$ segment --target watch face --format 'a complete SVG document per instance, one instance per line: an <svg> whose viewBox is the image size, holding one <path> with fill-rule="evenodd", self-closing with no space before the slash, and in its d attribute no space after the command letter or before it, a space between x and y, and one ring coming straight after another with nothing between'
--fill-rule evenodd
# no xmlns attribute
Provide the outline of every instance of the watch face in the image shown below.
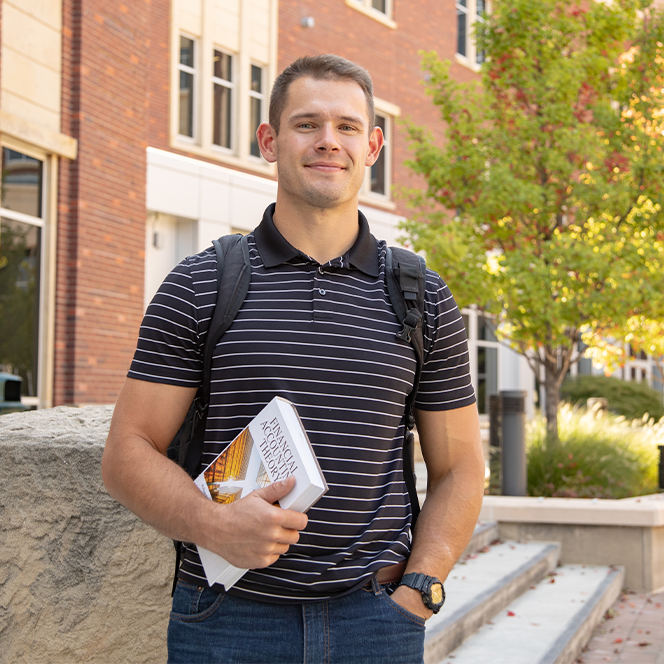
<svg viewBox="0 0 664 664"><path fill-rule="evenodd" d="M433 583L430 589L431 599L434 604L438 604L442 603L443 599L443 591L442 584L438 583Z"/></svg>

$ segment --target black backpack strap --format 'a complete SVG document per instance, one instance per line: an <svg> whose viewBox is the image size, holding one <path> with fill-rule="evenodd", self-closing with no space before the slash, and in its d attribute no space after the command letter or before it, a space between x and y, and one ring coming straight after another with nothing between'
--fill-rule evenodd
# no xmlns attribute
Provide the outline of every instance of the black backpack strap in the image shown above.
<svg viewBox="0 0 664 664"><path fill-rule="evenodd" d="M407 429L403 447L403 464L404 478L410 499L412 512L412 528L414 526L420 511L420 507L416 489L416 479L414 469L414 435L412 431L414 424L413 408L418 388L424 357L423 319L424 315L424 296L426 277L426 265L424 259L410 251L399 247L388 247L386 257L386 280L389 298L396 314L403 327L395 336L410 343L416 354L416 370L412 389L406 399L405 409Z"/></svg>
<svg viewBox="0 0 664 664"><path fill-rule="evenodd" d="M194 425L195 429L186 446L180 445L180 464L193 478L198 475L203 451L204 437L211 386L211 373L213 352L220 338L231 325L245 298L250 284L251 274L247 236L236 234L224 236L214 241L217 263L217 299L213 315L208 330L203 353L203 370L202 383L193 406L198 409L199 414Z"/></svg>
<svg viewBox="0 0 664 664"><path fill-rule="evenodd" d="M204 442L208 408L211 388L211 378L212 356L217 343L225 331L230 327L246 296L250 284L251 272L247 237L238 234L225 236L213 241L215 249L217 265L217 299L208 330L203 353L203 373L201 385L182 426L175 438L178 462L193 479L199 474ZM171 596L174 596L182 553L182 542L174 541L176 552L175 571Z"/></svg>

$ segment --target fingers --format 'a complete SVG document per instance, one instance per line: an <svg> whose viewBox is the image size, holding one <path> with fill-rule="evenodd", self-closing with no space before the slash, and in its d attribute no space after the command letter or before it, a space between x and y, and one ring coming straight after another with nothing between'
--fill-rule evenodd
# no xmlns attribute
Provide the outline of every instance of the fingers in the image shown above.
<svg viewBox="0 0 664 664"><path fill-rule="evenodd" d="M253 493L260 495L265 500L270 503L274 503L285 496L291 491L295 484L295 477L291 476L286 479L272 483L267 486L257 490Z"/></svg>
<svg viewBox="0 0 664 664"><path fill-rule="evenodd" d="M252 492L249 497L259 498L271 504L288 494L295 484L295 477L290 477L285 480L276 482L256 491ZM284 529L297 531L305 528L308 522L308 518L305 514L291 510L280 509L274 515L275 522Z"/></svg>

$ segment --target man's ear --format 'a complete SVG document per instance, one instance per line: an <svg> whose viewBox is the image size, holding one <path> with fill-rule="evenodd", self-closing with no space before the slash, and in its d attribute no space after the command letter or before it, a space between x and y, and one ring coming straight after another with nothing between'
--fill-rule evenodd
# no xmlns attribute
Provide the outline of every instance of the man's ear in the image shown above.
<svg viewBox="0 0 664 664"><path fill-rule="evenodd" d="M367 166L372 166L376 161L384 144L384 137L381 128L376 126L371 133L369 139L369 149L365 164Z"/></svg>
<svg viewBox="0 0 664 664"><path fill-rule="evenodd" d="M267 123L261 123L257 129L256 134L261 153L266 161L270 163L274 163L277 161L276 146L276 133L271 125Z"/></svg>

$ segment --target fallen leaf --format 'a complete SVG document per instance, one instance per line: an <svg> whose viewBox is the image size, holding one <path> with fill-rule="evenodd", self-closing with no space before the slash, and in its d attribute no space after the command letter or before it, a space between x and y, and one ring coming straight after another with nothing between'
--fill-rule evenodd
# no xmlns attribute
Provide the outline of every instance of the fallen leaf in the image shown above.
<svg viewBox="0 0 664 664"><path fill-rule="evenodd" d="M516 616L515 615L515 613L511 611L507 611L507 616L512 617Z"/></svg>
<svg viewBox="0 0 664 664"><path fill-rule="evenodd" d="M638 643L638 646L643 647L645 647L651 645L649 642L644 642L646 641Z"/></svg>
<svg viewBox="0 0 664 664"><path fill-rule="evenodd" d="M614 643L622 643L623 641L623 639L619 637L620 638L616 638L613 642Z"/></svg>
<svg viewBox="0 0 664 664"><path fill-rule="evenodd" d="M551 578L553 579L550 579L549 584L553 584L555 583L555 579Z"/></svg>

